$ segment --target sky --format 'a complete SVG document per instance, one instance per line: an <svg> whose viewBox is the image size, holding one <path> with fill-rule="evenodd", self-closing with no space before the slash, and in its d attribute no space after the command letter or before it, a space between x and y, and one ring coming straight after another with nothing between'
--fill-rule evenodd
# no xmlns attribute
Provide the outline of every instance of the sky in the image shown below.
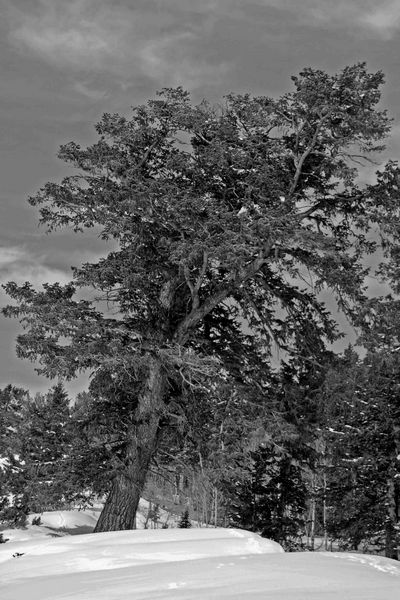
<svg viewBox="0 0 400 600"><path fill-rule="evenodd" d="M45 282L70 280L70 267L98 257L106 249L94 235L77 236L62 232L48 236L38 225L38 214L26 201L47 181L57 181L70 171L57 157L58 145L72 140L84 145L95 141L94 125L105 111L129 114L130 107L143 102L164 86L182 86L191 92L195 102L205 98L216 101L230 91L277 96L291 89L290 76L309 66L335 72L350 64L366 60L370 71L381 70L387 75L383 103L394 118L393 136L388 143L387 154L396 159L400 151L400 0L236 0L19 0L0 0L0 284L10 280L21 282L28 280L38 286ZM33 392L47 390L53 382L37 377L32 364L19 360L15 354L15 338L20 329L18 323L0 316L0 388L9 383L29 388ZM79 380L69 385L72 394L84 388L87 380ZM0 306L7 303L7 297L0 291Z"/></svg>

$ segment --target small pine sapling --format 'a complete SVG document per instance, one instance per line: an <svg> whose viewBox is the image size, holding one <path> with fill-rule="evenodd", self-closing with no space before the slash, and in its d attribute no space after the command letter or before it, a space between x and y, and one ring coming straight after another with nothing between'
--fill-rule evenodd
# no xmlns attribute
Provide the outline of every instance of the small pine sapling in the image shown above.
<svg viewBox="0 0 400 600"><path fill-rule="evenodd" d="M192 526L189 515L189 510L187 509L182 513L178 526L180 528L191 528Z"/></svg>

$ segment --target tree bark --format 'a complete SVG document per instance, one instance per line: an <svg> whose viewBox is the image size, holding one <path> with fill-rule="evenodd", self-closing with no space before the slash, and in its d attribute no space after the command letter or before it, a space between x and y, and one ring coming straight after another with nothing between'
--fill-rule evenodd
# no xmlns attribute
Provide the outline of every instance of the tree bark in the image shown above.
<svg viewBox="0 0 400 600"><path fill-rule="evenodd" d="M96 526L94 532L114 531L131 529L135 528L135 516L146 479L149 466L157 447L160 421L163 412L166 381L160 362L152 357L149 362L149 369L143 392L140 397L135 417L135 423L131 429L125 455L124 465L112 481L111 488Z"/></svg>
<svg viewBox="0 0 400 600"><path fill-rule="evenodd" d="M390 474L387 483L387 509L385 545L385 556L397 560L399 559L398 546L398 536L397 531L398 519L396 503L394 474Z"/></svg>

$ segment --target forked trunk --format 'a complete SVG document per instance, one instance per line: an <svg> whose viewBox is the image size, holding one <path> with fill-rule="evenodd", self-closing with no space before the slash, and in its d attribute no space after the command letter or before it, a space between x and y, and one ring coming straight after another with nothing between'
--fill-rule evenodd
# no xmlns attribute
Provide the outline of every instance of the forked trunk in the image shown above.
<svg viewBox="0 0 400 600"><path fill-rule="evenodd" d="M114 479L102 512L95 528L94 532L116 531L120 530L133 529L135 525L135 517L151 460L156 450L158 438L160 420L164 404L165 380L160 363L153 358L150 363L147 380L136 411L136 421L130 432L130 439L126 449L125 462L125 468L119 472Z"/></svg>

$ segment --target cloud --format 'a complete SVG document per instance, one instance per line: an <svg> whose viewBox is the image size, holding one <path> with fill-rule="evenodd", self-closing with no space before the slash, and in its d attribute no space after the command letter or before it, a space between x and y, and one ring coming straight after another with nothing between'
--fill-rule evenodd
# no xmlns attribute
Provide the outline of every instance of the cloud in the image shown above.
<svg viewBox="0 0 400 600"><path fill-rule="evenodd" d="M238 19L246 19L251 18L252 8L265 9L273 9L287 14L288 29L294 22L311 27L322 27L330 29L340 28L352 31L353 34L374 37L390 38L400 27L400 0L394 0L343 0L300 0L248 0L245 6L243 0L205 0L201 3L194 0L169 0L168 4L183 11L189 11L193 13L207 13L216 16L236 17ZM164 0L158 0L159 4ZM266 12L266 23L268 15Z"/></svg>
<svg viewBox="0 0 400 600"><path fill-rule="evenodd" d="M114 16L110 10L110 6L100 0L96 3L91 0L70 0L66 2L55 0L35 0L28 6L10 6L8 12L10 24L9 38L15 46L22 50L32 52L48 62L60 67L89 68L101 68L102 62L108 60L114 53L119 51L118 42L119 38L118 29L123 37L128 25L121 22L121 16L117 11Z"/></svg>
<svg viewBox="0 0 400 600"><path fill-rule="evenodd" d="M8 39L24 55L35 56L68 74L75 73L77 77L73 84L74 90L93 100L101 99L101 91L89 84L96 74L106 73L118 79L120 86L125 82L145 78L156 81L158 86L182 84L189 88L220 81L234 66L213 52L221 25L235 19L239 27L241 22L257 19L258 24L265 13L265 23L269 22L269 10L274 9L287 23L287 31L297 24L309 27L331 29L340 28L352 35L389 39L400 26L400 0L335 0L249 0L246 5L240 0L153 0L138 0L134 3L124 0L32 0L28 3L23 0L1 0L7 5Z"/></svg>
<svg viewBox="0 0 400 600"><path fill-rule="evenodd" d="M292 13L293 18L305 25L317 27L321 26L332 29L339 28L350 30L355 34L370 37L390 38L400 26L400 0L382 0L378 2L374 0L334 0L303 0L299 2L295 0L252 0L259 6L280 9Z"/></svg>
<svg viewBox="0 0 400 600"><path fill-rule="evenodd" d="M193 86L218 79L230 67L225 61L198 59L196 44L201 44L205 33L213 26L207 13L195 11L196 18L192 19L188 16L188 11L180 11L178 4L173 2L170 8L158 5L157 1L126 3L102 0L34 0L29 5L9 3L8 10L9 31L8 38L14 47L23 53L35 56L57 68L93 75L106 72L120 78L150 78L162 85L176 85L182 83ZM92 90L82 78L75 85L76 90L89 97L99 97L99 92Z"/></svg>
<svg viewBox="0 0 400 600"><path fill-rule="evenodd" d="M217 64L211 64L203 59L195 58L188 53L187 48L194 44L196 36L190 32L183 32L170 36L166 36L147 42L139 52L139 56L142 63L144 72L151 78L159 82L172 86L183 84L188 88L196 87L202 82L213 83L218 81L230 68L228 61L222 61ZM172 64L176 66L171 68Z"/></svg>
<svg viewBox="0 0 400 600"><path fill-rule="evenodd" d="M16 247L10 247L6 248L0 248L0 272L19 260L23 257L24 253L20 248Z"/></svg>
<svg viewBox="0 0 400 600"><path fill-rule="evenodd" d="M14 281L20 284L29 281L36 287L40 287L44 283L53 283L58 282L65 284L72 278L67 273L59 269L46 265L45 261L45 257L35 256L29 253L22 247L15 246L11 247L0 247L0 285L10 281Z"/></svg>
<svg viewBox="0 0 400 600"><path fill-rule="evenodd" d="M361 23L381 34L382 37L389 38L393 36L400 26L400 4L397 0L387 1L388 2L375 3L374 8L364 14L361 18Z"/></svg>
<svg viewBox="0 0 400 600"><path fill-rule="evenodd" d="M90 82L82 81L75 81L72 86L75 91L80 94L93 101L99 101L105 98L109 93L105 90L101 90L94 87L90 85Z"/></svg>

